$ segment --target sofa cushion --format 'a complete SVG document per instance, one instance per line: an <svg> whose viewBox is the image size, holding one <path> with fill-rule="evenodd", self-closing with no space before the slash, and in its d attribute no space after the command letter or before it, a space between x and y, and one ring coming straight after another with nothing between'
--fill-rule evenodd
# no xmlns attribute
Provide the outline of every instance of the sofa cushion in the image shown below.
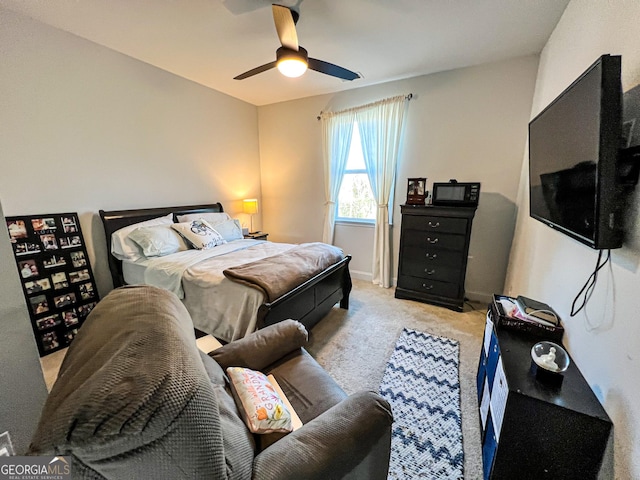
<svg viewBox="0 0 640 480"><path fill-rule="evenodd" d="M71 345L62 364L58 378L45 404L38 427L29 449L30 454L56 454L71 455L79 468L96 472L96 477L117 478L179 478L226 477L228 469L223 449L223 433L217 398L196 346L192 322L183 304L170 292L148 286L131 286L113 290L95 307Z"/></svg>
<svg viewBox="0 0 640 480"><path fill-rule="evenodd" d="M303 424L307 424L325 411L342 401L347 395L334 380L316 361L304 348L298 348L263 370L265 374L272 374L296 413ZM280 433L271 433L258 436L257 441L258 450L262 451L281 439L287 434Z"/></svg>
<svg viewBox="0 0 640 480"><path fill-rule="evenodd" d="M250 478L252 463L247 459L251 459L255 456L256 446L254 437L247 428L238 410L226 377L221 367L206 354L200 352L207 373L210 379L217 401L223 440L224 455L226 461L229 478Z"/></svg>
<svg viewBox="0 0 640 480"><path fill-rule="evenodd" d="M223 386L228 384L228 379L224 371L219 364L212 360L212 358L207 354L201 351L199 351L200 356L204 367L208 377L213 385L221 385Z"/></svg>
<svg viewBox="0 0 640 480"><path fill-rule="evenodd" d="M265 375L273 374L285 395L304 425L344 399L347 395L335 381L316 361L305 349L299 348L264 370Z"/></svg>
<svg viewBox="0 0 640 480"><path fill-rule="evenodd" d="M314 419L267 448L255 457L253 473L254 478L264 480L319 480L344 478L350 472L353 478L371 479L387 477L391 427L393 419L390 407L387 401L374 392L361 391L348 397ZM371 455L377 455L381 461L376 463L377 471L354 471ZM291 465L296 465L296 470L292 470Z"/></svg>

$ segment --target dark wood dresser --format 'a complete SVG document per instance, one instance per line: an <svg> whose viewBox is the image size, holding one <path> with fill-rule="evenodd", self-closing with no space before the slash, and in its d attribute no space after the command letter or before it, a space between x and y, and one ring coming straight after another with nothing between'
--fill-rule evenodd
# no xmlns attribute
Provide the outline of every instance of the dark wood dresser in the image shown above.
<svg viewBox="0 0 640 480"><path fill-rule="evenodd" d="M396 298L416 300L446 307L458 311L463 310L465 292L464 287L472 223L476 208L470 207L419 206L401 205L402 218L397 285L395 293Z"/></svg>

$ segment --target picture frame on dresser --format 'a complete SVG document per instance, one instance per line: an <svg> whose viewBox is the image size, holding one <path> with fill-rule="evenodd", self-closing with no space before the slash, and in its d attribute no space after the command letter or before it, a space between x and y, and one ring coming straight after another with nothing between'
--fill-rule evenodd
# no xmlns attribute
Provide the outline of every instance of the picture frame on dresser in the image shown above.
<svg viewBox="0 0 640 480"><path fill-rule="evenodd" d="M17 270L33 329L40 356L52 353L69 345L90 312L99 300L99 296L90 264L77 213L63 213L6 217L6 223L13 249Z"/></svg>
<svg viewBox="0 0 640 480"><path fill-rule="evenodd" d="M426 198L426 178L422 177L420 178L408 178L407 191L407 197L406 204L411 205L424 205Z"/></svg>

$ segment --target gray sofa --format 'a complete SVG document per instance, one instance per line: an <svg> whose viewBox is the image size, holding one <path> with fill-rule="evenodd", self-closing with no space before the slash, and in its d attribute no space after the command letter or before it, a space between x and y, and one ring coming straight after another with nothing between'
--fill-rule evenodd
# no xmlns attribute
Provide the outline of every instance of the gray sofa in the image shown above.
<svg viewBox="0 0 640 480"><path fill-rule="evenodd" d="M224 346L208 355L197 350L191 319L181 302L170 292L147 286L130 286L114 290L95 307L70 347L61 367L59 376L45 405L28 453L36 455L54 454L71 456L74 478L103 479L318 479L345 478L382 479L387 477L392 416L388 403L374 392L363 392L347 396L303 348L308 334L299 322L287 320ZM223 369L229 366L243 366L274 375L304 424L300 429L288 434L253 435L246 427L237 410Z"/></svg>

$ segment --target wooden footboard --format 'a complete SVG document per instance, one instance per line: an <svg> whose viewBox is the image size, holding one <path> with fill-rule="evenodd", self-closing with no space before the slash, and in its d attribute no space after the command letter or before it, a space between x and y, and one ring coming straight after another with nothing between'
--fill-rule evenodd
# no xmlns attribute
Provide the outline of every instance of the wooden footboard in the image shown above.
<svg viewBox="0 0 640 480"><path fill-rule="evenodd" d="M349 270L350 254L342 260L272 302L261 305L258 311L258 329L286 319L294 319L300 321L309 330L320 320L328 314L335 304L339 302L341 308L348 309L349 305L349 296L352 288L352 284Z"/></svg>

